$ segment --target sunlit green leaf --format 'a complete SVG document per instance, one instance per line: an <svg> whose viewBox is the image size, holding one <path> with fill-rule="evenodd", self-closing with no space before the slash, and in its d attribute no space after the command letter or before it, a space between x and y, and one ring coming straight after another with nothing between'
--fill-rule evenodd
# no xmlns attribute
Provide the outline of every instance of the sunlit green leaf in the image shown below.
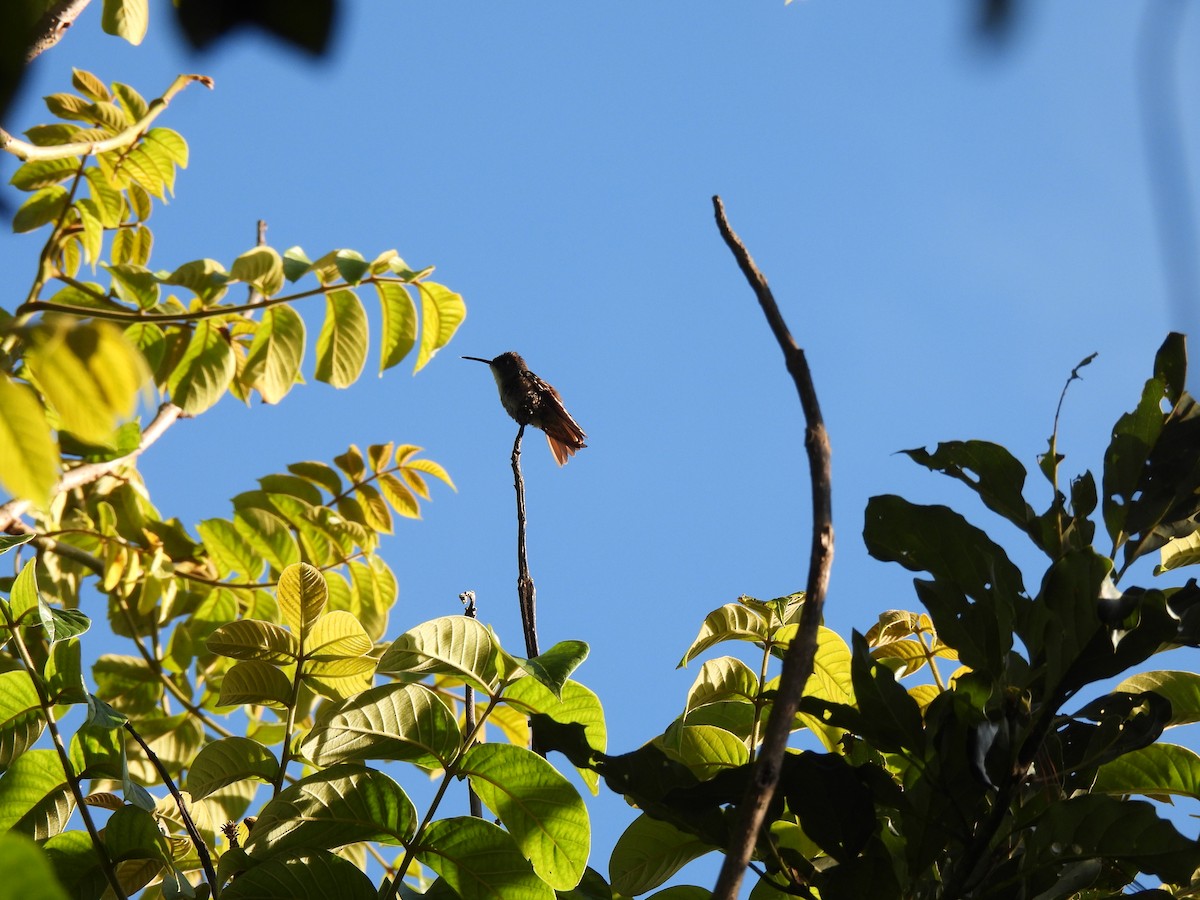
<svg viewBox="0 0 1200 900"><path fill-rule="evenodd" d="M485 820L466 817L453 817L435 821L428 826L422 835L417 857L420 862L439 874L462 900L494 900L498 897L507 900L554 900L555 895L551 887L539 878L507 832Z"/></svg>
<svg viewBox="0 0 1200 900"><path fill-rule="evenodd" d="M149 17L148 0L104 0L101 23L105 32L123 38L133 45L141 44L147 30Z"/></svg>
<svg viewBox="0 0 1200 900"><path fill-rule="evenodd" d="M258 742L244 737L235 736L210 742L204 746L189 766L187 788L194 800L200 800L219 789L242 780L250 779L270 783L278 774L278 760Z"/></svg>
<svg viewBox="0 0 1200 900"><path fill-rule="evenodd" d="M69 896L55 877L53 869L43 848L27 836L16 832L0 835L0 872L5 873L0 885L0 900L68 900Z"/></svg>
<svg viewBox="0 0 1200 900"><path fill-rule="evenodd" d="M379 295L382 313L382 337L380 373L398 364L412 349L415 344L417 335L417 312L415 302L404 285L387 282L378 282L374 285Z"/></svg>
<svg viewBox="0 0 1200 900"><path fill-rule="evenodd" d="M285 622L295 634L303 636L311 625L324 611L328 597L328 588L320 571L308 563L299 563L284 570L280 577L277 592L277 599Z"/></svg>
<svg viewBox="0 0 1200 900"><path fill-rule="evenodd" d="M294 634L275 624L257 620L244 619L228 623L216 629L205 643L211 652L237 659L248 660L284 665L295 662L300 650L299 643Z"/></svg>
<svg viewBox="0 0 1200 900"><path fill-rule="evenodd" d="M37 692L27 673L18 670L0 673L0 773L8 768L14 760L31 747L41 734L45 725Z"/></svg>
<svg viewBox="0 0 1200 900"><path fill-rule="evenodd" d="M247 355L245 365L240 376L242 383L259 391L264 401L271 404L278 403L300 379L305 347L305 326L302 318L289 305L277 305L265 311Z"/></svg>
<svg viewBox="0 0 1200 900"><path fill-rule="evenodd" d="M0 779L0 834L14 829L39 841L63 830L75 806L61 764L55 750L37 749L28 751L15 759Z"/></svg>
<svg viewBox="0 0 1200 900"><path fill-rule="evenodd" d="M495 813L542 880L559 891L574 888L582 876L590 851L590 826L586 810L577 792L551 765L532 751L508 744L490 743L476 746L466 753L460 767L484 804Z"/></svg>
<svg viewBox="0 0 1200 900"><path fill-rule="evenodd" d="M230 706L260 705L283 709L290 703L293 690L292 683L280 669L267 662L256 660L244 660L231 667L222 680L217 706Z"/></svg>
<svg viewBox="0 0 1200 900"><path fill-rule="evenodd" d="M303 743L302 753L319 766L328 766L339 762L369 760L406 760L430 768L446 767L460 747L461 735L455 716L432 690L421 684L388 684L370 689L323 712Z"/></svg>
<svg viewBox="0 0 1200 900"><path fill-rule="evenodd" d="M463 679L484 691L492 691L498 683L498 649L489 630L476 620L461 616L446 616L420 625L397 638L380 658L378 672L415 680L434 674L450 674Z"/></svg>
<svg viewBox="0 0 1200 900"><path fill-rule="evenodd" d="M376 886L354 863L326 851L304 850L293 854L275 857L240 874L221 893L222 900L328 900L333 897L342 900L377 900L378 894Z"/></svg>
<svg viewBox="0 0 1200 900"><path fill-rule="evenodd" d="M0 373L0 483L12 496L30 500L40 506L46 504L58 476L60 462L57 444L54 440L42 406L34 392L26 385L17 383Z"/></svg>
<svg viewBox="0 0 1200 900"><path fill-rule="evenodd" d="M421 296L422 325L418 357L413 371L420 371L442 347L446 346L466 316L466 308L461 296L434 282L422 281L417 286Z"/></svg>
<svg viewBox="0 0 1200 900"><path fill-rule="evenodd" d="M634 820L617 841L609 861L609 878L614 891L630 897L644 893L662 884L687 863L715 849L692 835L685 834L667 822L653 819L643 814Z"/></svg>
<svg viewBox="0 0 1200 900"><path fill-rule="evenodd" d="M399 785L383 773L350 764L341 764L309 776L278 793L260 812L244 848L252 857L265 858L301 848L330 849L361 841L401 844L413 836L417 823L415 808Z"/></svg>
<svg viewBox="0 0 1200 900"><path fill-rule="evenodd" d="M14 232L19 233L29 232L58 219L66 208L69 196L67 189L58 183L38 190L22 203L14 215L12 226Z"/></svg>
<svg viewBox="0 0 1200 900"><path fill-rule="evenodd" d="M742 605L730 602L713 611L706 616L699 633L680 661L677 667L682 667L707 649L719 643L730 640L761 642L768 638L768 624L762 616Z"/></svg>
<svg viewBox="0 0 1200 900"><path fill-rule="evenodd" d="M339 388L347 387L355 382L361 373L365 362L368 344L368 323L361 301L351 290L335 290L327 295L325 319L318 337L316 348L317 356L315 374L316 379Z"/></svg>
<svg viewBox="0 0 1200 900"><path fill-rule="evenodd" d="M212 320L206 319L198 323L185 352L168 379L167 386L173 401L182 408L187 415L199 415L217 402L225 391L236 370L236 360L228 338Z"/></svg>
<svg viewBox="0 0 1200 900"><path fill-rule="evenodd" d="M233 263L229 273L231 277L253 286L264 296L269 297L277 293L282 287L284 277L282 260L277 251L268 246L257 246L239 256Z"/></svg>

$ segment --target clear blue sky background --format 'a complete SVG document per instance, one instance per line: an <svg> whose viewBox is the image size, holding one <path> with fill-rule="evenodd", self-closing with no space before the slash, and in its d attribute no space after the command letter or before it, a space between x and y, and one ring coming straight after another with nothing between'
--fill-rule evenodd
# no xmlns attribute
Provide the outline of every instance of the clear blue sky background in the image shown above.
<svg viewBox="0 0 1200 900"><path fill-rule="evenodd" d="M402 582L391 631L459 610L458 592L475 589L483 616L519 652L509 421L484 367L457 358L516 349L559 390L589 436L589 447L559 471L537 435L524 455L542 641L585 639L593 654L578 675L610 705L611 747L628 751L653 736L679 711L696 669L673 670L707 611L744 593L768 599L803 587L811 517L801 414L768 328L713 224L709 197L720 193L810 359L833 445L837 552L826 621L838 631L865 630L885 608L917 608L907 572L872 561L861 547L862 511L869 495L893 491L923 502L951 502L1005 539L1012 537L958 485L919 469L894 451L946 439L983 438L1007 444L1031 469L1049 434L1060 388L1074 364L1099 351L1067 398L1061 440L1068 472L1099 467L1112 421L1133 405L1171 322L1147 184L1133 61L1142 3L1027 3L1011 41L997 49L975 39L972 3L673 2L481 4L347 2L329 58L317 64L251 33L191 57L159 3L143 48L100 34L96 3L60 46L41 58L6 126L15 131L46 118L37 97L67 88L72 64L156 97L179 71L213 75L215 92L189 87L161 120L187 137L193 154L174 201L152 218L158 269L204 255L228 262L253 244L259 217L276 248L300 244L312 257L341 246L372 255L390 247L465 296L469 316L454 343L415 378L399 370L340 392L313 382L276 407L243 408L231 397L197 421L178 423L143 461L158 507L190 523L230 511L226 499L288 463L388 440L418 443L451 471L459 493L438 489L422 523L403 522L383 550ZM0 269L13 292L28 284L38 237L0 240ZM598 869L630 814L610 794L594 807ZM1187 121L1200 114L1200 56L1192 52L1178 74ZM1190 17L1184 47L1200 41L1200 17ZM314 335L321 305L302 306Z"/></svg>

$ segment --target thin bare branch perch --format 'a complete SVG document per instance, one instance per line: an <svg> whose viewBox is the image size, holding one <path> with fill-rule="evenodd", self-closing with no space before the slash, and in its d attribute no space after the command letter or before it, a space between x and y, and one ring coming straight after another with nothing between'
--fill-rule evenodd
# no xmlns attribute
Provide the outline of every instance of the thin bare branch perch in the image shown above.
<svg viewBox="0 0 1200 900"><path fill-rule="evenodd" d="M526 543L526 516L524 483L520 464L521 444L525 428L522 423L515 440L511 459L515 482L518 524L518 596L527 656L531 659L539 654L536 627L536 589L528 567Z"/></svg>
<svg viewBox="0 0 1200 900"><path fill-rule="evenodd" d="M35 25L31 34L31 42L25 53L25 64L29 63L38 56L58 43L78 17L89 4L91 0L60 0L46 10Z"/></svg>
<svg viewBox="0 0 1200 900"><path fill-rule="evenodd" d="M778 694L772 709L754 775L741 804L738 823L713 892L714 900L735 900L745 871L750 861L770 801L778 783L780 769L794 717L806 682L813 670L818 635L833 556L834 539L831 496L831 450L806 356L790 333L766 281L743 244L728 223L720 196L712 197L717 226L755 294L784 355L786 366L797 388L806 423L805 444L809 463L813 501L813 530L805 599L798 633L790 645L784 659Z"/></svg>

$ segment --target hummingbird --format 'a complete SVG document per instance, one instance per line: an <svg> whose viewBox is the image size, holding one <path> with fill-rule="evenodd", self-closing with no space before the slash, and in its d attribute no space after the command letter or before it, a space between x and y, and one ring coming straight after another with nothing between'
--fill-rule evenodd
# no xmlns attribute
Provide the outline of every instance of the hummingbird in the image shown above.
<svg viewBox="0 0 1200 900"><path fill-rule="evenodd" d="M508 351L491 360L467 355L461 358L488 363L496 383L502 404L510 416L522 426L532 425L545 433L550 448L558 465L562 466L576 451L585 447L585 432L567 411L557 390L530 371L524 359L516 352Z"/></svg>

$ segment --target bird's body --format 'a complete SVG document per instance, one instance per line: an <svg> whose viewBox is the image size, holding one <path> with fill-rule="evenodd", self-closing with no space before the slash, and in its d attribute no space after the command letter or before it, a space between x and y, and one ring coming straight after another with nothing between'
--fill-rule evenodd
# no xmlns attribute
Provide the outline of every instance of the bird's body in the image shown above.
<svg viewBox="0 0 1200 900"><path fill-rule="evenodd" d="M495 379L502 404L510 416L522 426L531 425L543 431L557 463L561 466L578 450L586 446L584 431L567 411L557 390L533 373L519 354L509 351L491 360L475 357L462 358L488 363Z"/></svg>

